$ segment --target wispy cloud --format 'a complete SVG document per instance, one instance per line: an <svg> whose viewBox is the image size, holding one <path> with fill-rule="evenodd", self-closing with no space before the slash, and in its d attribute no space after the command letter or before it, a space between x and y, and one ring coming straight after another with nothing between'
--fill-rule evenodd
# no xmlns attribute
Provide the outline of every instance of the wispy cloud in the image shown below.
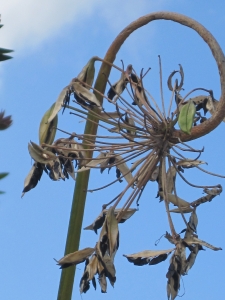
<svg viewBox="0 0 225 300"><path fill-rule="evenodd" d="M37 1L35 0L13 0L9 1L5 1L1 5L2 24L6 25L0 30L1 38L1 44L5 47L17 48L18 50L27 47L34 47L38 45L48 38L56 36L62 26L64 26L69 23L78 22L92 14L95 7L103 0L94 0L96 1L88 0L77 1L71 0L50 0L46 1L42 0Z"/></svg>
<svg viewBox="0 0 225 300"><path fill-rule="evenodd" d="M127 1L115 0L84 0L80 1L72 0L48 0L47 2L43 0L36 1L37 0L12 0L1 3L2 24L6 26L0 31L1 41L1 47L6 47L14 49L19 53L23 48L34 48L44 42L46 39L53 38L59 34L61 28L69 24L74 24L77 22L84 23L84 26L88 26L86 23L87 18L93 17L102 19L111 30L119 30L136 18L151 11L160 9L168 1L164 0L158 1L156 5L154 0L131 0Z"/></svg>

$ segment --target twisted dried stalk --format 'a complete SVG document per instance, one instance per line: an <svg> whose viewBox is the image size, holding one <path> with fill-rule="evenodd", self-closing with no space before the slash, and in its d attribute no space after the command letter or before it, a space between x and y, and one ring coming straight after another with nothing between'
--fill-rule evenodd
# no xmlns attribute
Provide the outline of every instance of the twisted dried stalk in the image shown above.
<svg viewBox="0 0 225 300"><path fill-rule="evenodd" d="M215 113L211 118L199 125L192 128L190 136L178 130L174 130L171 140L174 144L178 143L180 138L181 141L188 141L198 138L207 134L216 128L222 121L225 115L225 57L219 45L211 33L207 30L198 22L190 18L180 14L162 11L149 14L142 17L133 22L129 25L118 35L109 48L104 59L110 63L114 62L117 53L122 45L132 32L154 20L170 20L195 30L203 39L207 44L212 52L213 57L215 58L220 76L221 90L221 95L219 104ZM66 245L65 254L67 254L78 250L82 223L86 197L86 192L88 187L89 171L78 174L74 192ZM75 267L73 268L69 268L62 271L58 295L58 300L70 300L72 296L72 292L75 272ZM95 89L104 94L108 78L111 70L111 66L103 62L100 69L95 85ZM96 135L98 126L98 119L92 115L89 114L85 129L85 134ZM98 99L102 103L103 99L98 93L94 93ZM91 159L92 156L91 150L88 154ZM97 123L94 123L90 120L93 120ZM93 142L94 144L95 138L94 137Z"/></svg>

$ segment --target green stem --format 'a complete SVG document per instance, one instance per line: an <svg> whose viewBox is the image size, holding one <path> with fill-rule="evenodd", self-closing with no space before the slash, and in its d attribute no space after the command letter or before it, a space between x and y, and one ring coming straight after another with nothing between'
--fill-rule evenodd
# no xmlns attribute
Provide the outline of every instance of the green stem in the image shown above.
<svg viewBox="0 0 225 300"><path fill-rule="evenodd" d="M81 228L83 219L85 204L86 193L84 191L87 187L89 176L89 171L80 174L77 178L74 191L73 201L71 209L70 219L67 238L66 246L65 251L65 255L72 252L78 251L81 232ZM68 300L72 298L73 285L76 267L71 267L62 270L59 288L58 295L58 300Z"/></svg>
<svg viewBox="0 0 225 300"><path fill-rule="evenodd" d="M83 218L85 206L86 196L86 190L88 189L89 171L85 172L78 173L74 191L73 200L71 211L65 251L65 255L76 251L79 249L79 245ZM71 300L76 267L70 267L62 270L58 293L58 297L57 300ZM103 63L100 70L96 81L95 88L100 91L104 94L107 82L111 67ZM98 123L98 118L95 117L89 112L84 134L96 135L97 131ZM99 94L96 95L102 104L103 99ZM87 156L91 158L93 153L89 150ZM94 123L90 120L93 120L97 123ZM105 77L103 73L107 75Z"/></svg>

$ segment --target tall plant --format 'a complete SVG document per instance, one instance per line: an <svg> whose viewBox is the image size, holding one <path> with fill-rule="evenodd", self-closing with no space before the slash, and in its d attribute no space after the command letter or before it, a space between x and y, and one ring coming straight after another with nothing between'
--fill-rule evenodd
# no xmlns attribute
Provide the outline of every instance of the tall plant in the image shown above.
<svg viewBox="0 0 225 300"><path fill-rule="evenodd" d="M119 246L119 229L118 224L127 221L137 210L131 207L135 200L138 203L148 182L158 182L158 198L164 202L169 225L170 233L166 232L165 237L172 245L169 249L142 251L124 256L135 265L157 264L165 260L170 254L170 261L167 276L167 299L176 299L179 289L181 276L187 274L192 267L200 250L205 246L215 251L222 249L204 241L197 236L198 217L197 210L205 203L210 201L222 192L221 184L213 186L200 186L189 182L184 175L191 168L197 168L214 176L224 177L205 170L201 165L206 162L199 160L202 151L189 146L187 142L201 137L215 129L225 117L225 97L224 92L225 60L223 52L214 37L200 24L192 19L180 14L168 12L157 12L142 17L127 26L117 37L111 45L104 59L93 57L78 75L62 91L57 100L45 114L40 124L39 145L31 142L28 147L29 152L35 163L25 181L23 194L36 186L45 170L52 180L66 179L70 176L76 180L67 239L64 257L56 262L63 268L57 300L71 300L75 270L74 266L85 261L85 270L80 282L80 292L87 292L91 281L96 288L95 274L97 274L102 293L107 291L107 278L113 286L116 280L114 258ZM132 32L154 20L170 20L191 28L197 32L209 46L216 61L220 75L221 85L221 97L219 102L214 98L213 91L204 88L192 90L184 96L183 89L184 70L180 64L178 71L171 72L167 84L172 95L167 109L163 95L160 57L161 104L162 111L159 107L159 101L154 100L144 85L143 79L145 75L142 70L139 76L130 64L124 70L113 64L116 55L123 43ZM96 231L101 229L97 245L78 250L90 170L98 168L102 172L113 167L116 171L116 179L107 185L94 190L106 188L116 182L124 179L128 185L108 203L104 203L100 214L87 229ZM85 134L70 133L68 137L54 140L57 126L57 114L61 108L72 109L72 113L86 120ZM186 201L178 196L176 180L178 176L193 187L202 188L205 195L191 202ZM173 213L180 213L186 227L182 232L174 227ZM112 66L120 72L119 80L113 84L108 80ZM96 61L103 61L95 83L92 87L95 69L94 65ZM113 111L104 111L103 106L104 97L108 102ZM97 135L98 124L106 131L106 135ZM198 97L190 98L191 93L197 90L202 91ZM69 106L69 100L73 94L76 106ZM197 153L197 157L185 157L188 152ZM122 96L125 89L129 93L129 99ZM176 73L180 74L180 81L173 80ZM208 120L204 115L209 111L212 116ZM105 93L107 81L111 88ZM118 208L119 203L123 203L122 207Z"/></svg>

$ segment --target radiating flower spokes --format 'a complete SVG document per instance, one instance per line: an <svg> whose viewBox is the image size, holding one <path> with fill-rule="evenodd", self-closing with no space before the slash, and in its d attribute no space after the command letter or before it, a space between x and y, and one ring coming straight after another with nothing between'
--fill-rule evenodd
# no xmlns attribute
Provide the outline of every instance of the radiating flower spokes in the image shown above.
<svg viewBox="0 0 225 300"><path fill-rule="evenodd" d="M142 70L139 78L130 64L125 71L117 67L121 72L120 80L110 86L108 93L104 95L91 86L93 81L94 73L94 62L101 59L94 57L88 63L82 71L61 93L55 104L45 115L40 128L41 136L39 141L40 145L31 142L28 147L31 157L36 161L25 181L23 194L36 186L42 175L44 169L52 180L56 180L68 178L68 173L74 180L77 173L86 172L90 170L99 169L101 173L112 168L116 169L116 179L103 186L87 190L91 192L106 188L116 182L127 181L126 186L113 199L109 199L108 203L104 203L102 211L95 221L84 229L91 229L96 232L102 227L97 245L89 255L84 251L63 258L57 263L76 264L77 260L71 263L66 260L83 254L80 262L86 260L85 270L80 283L80 292L86 292L89 288L91 280L96 287L94 275L98 273L102 292L106 292L106 276L112 285L115 283L115 276L114 257L119 245L118 223L122 223L130 217L136 210L131 207L135 200L137 205L146 186L150 182L158 182L158 196L164 202L171 234L164 236L175 245L175 249L152 252L148 252L148 257L141 251L136 262L134 255L126 256L131 261L143 265L147 262L151 265L165 260L170 252L174 252L171 258L169 270L167 274L168 282L167 286L168 298L175 299L178 293L180 284L180 277L186 273L191 268L199 250L203 245L217 251L221 249L213 246L199 239L196 234L198 222L196 208L201 205L211 200L222 192L221 185L201 186L188 182L183 173L192 168L196 168L216 176L200 167L205 162L199 159L203 151L194 149L179 139L174 139L173 134L178 125L183 132L190 134L192 127L206 119L199 111L203 108L204 114L208 111L213 114L217 102L210 91L208 96L198 96L188 100L181 95L184 79L184 72L181 64L179 71L172 72L168 79L168 88L172 93L167 114L163 96L161 64L160 59L160 73L162 112L156 101L144 87ZM86 121L88 114L93 125L99 122L101 129L106 131L105 135L97 135L70 133L68 138L54 139L57 124L56 120L58 112L62 107L73 110L71 113ZM181 199L177 194L177 188L176 181L178 176L193 187L202 188L207 195L191 202ZM171 213L180 213L185 225L185 234L183 238L176 231L173 222ZM112 108L110 112L106 111L98 100L98 96L104 97ZM182 76L179 84L177 78L172 85L173 76L178 72ZM185 152L198 153L197 157L193 158L186 157ZM75 107L68 105L71 95L74 95ZM121 95L125 90L131 99L127 100ZM186 259L186 247L191 252ZM189 221L185 218L187 213L191 213ZM171 210L171 204L177 207ZM109 210L105 209L112 204ZM121 209L117 208L120 203Z"/></svg>

